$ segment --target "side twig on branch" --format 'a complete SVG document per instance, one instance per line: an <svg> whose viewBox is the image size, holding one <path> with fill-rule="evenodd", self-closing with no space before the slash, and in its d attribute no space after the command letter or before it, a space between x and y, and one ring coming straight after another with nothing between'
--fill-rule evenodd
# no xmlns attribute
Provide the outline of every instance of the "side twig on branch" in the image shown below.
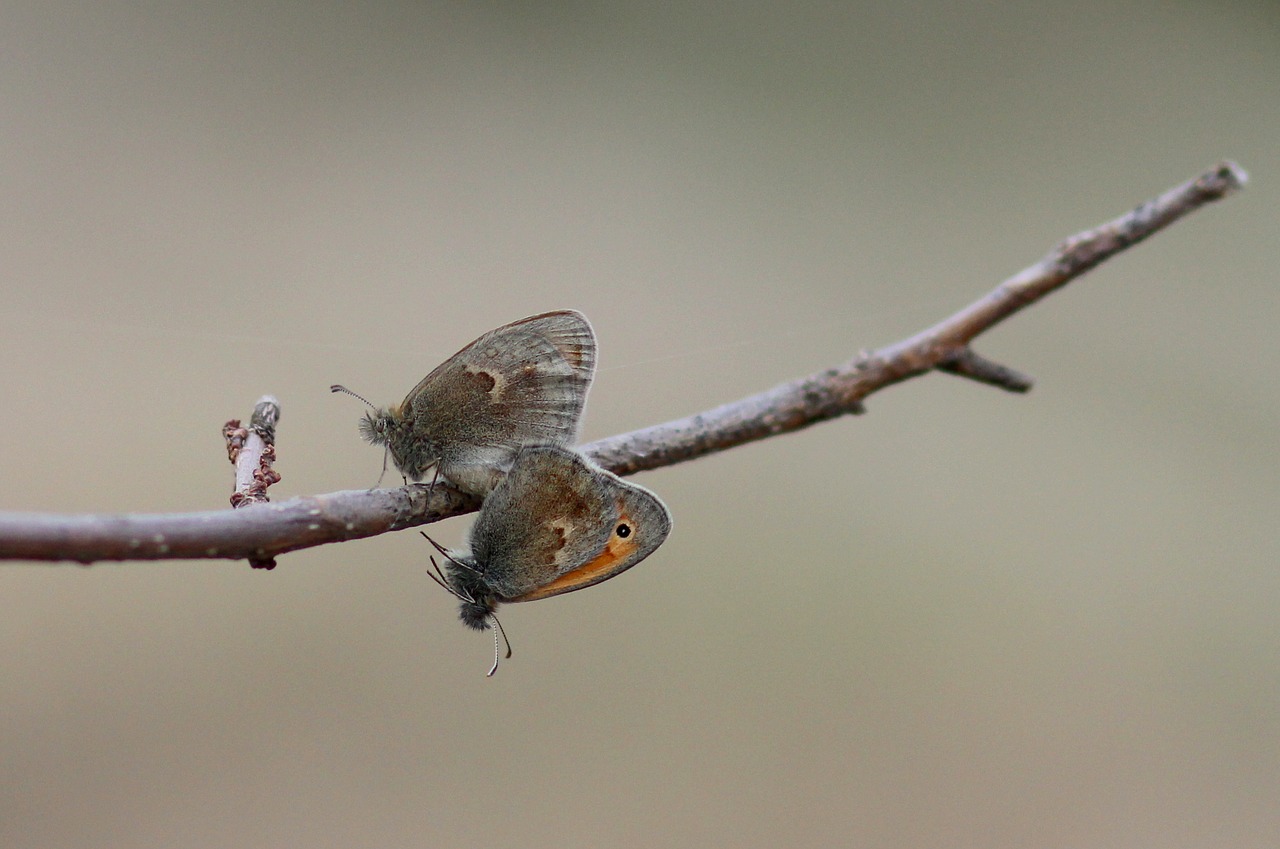
<svg viewBox="0 0 1280 849"><path fill-rule="evenodd" d="M242 427L239 420L230 420L224 425L223 435L227 445L228 457L236 470L235 490L230 498L231 506L236 509L253 504L269 503L268 488L283 479L273 466L275 458L275 428L281 413L279 401L270 395L262 397L255 406L248 428ZM250 556L249 561L253 568L273 569L275 565L275 558L268 555L264 557Z"/></svg>
<svg viewBox="0 0 1280 849"><path fill-rule="evenodd" d="M230 420L224 425L223 435L227 445L228 457L236 470L235 490L230 498L231 507L238 508L256 503L266 503L270 500L267 494L268 487L281 480L281 475L273 469L275 428L281 413L279 402L273 396L263 396L256 405L248 428L242 427L239 420Z"/></svg>
<svg viewBox="0 0 1280 849"><path fill-rule="evenodd" d="M1037 263L1000 284L992 292L939 323L907 339L814 374L690 417L585 444L581 449L603 467L621 475L663 467L861 411L861 400L876 391L935 370L1014 392L1027 392L1032 381L1014 370L980 356L969 346L978 335L1115 255L1200 208L1242 187L1248 177L1235 163L1227 162L1103 225L1068 238ZM275 556L290 551L422 525L474 510L479 502L440 483L429 493L426 485L299 497L280 503L252 503L232 511L168 514L74 515L0 512L0 559L81 562L202 558L247 559L256 565L271 564ZM268 481L264 479L257 490L264 500ZM275 475L268 460L258 471Z"/></svg>

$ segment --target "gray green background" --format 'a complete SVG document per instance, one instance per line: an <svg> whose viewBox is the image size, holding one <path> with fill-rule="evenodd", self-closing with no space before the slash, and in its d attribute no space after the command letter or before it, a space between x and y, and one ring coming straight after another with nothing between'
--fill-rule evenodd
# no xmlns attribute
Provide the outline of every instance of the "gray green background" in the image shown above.
<svg viewBox="0 0 1280 849"><path fill-rule="evenodd" d="M413 531L288 555L271 574L222 561L95 566L0 564L0 845L19 847L521 846L1258 847L1280 834L1280 594L1276 444L1280 13L1272 3L1118 3L444 4L16 2L0 10L0 410L0 508L69 511L225 510L232 479L218 430L268 391L283 401L276 498L371 486L383 458L356 435L360 404L327 391L337 381L385 404L478 333L530 313L573 306L593 319L602 350L583 437L598 438L706 409L907 336L982 294L1057 243L1231 156L1253 175L1247 192L1179 224L982 338L979 350L1038 378L1024 398L937 375L873 396L866 414L635 478L664 496L676 519L671 539L638 569L589 591L505 610L516 656L488 681L491 643L457 623L454 602L426 578L428 546ZM462 542L469 518L434 527L445 545Z"/></svg>

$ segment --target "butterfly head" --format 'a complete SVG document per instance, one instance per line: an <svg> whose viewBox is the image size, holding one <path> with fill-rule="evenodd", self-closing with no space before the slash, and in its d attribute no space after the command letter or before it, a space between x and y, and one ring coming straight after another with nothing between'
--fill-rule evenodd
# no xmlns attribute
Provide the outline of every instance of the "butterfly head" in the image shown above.
<svg viewBox="0 0 1280 849"><path fill-rule="evenodd" d="M395 429L395 410L383 408L374 408L365 413L358 426L361 436L368 442L374 445L385 445L389 443Z"/></svg>
<svg viewBox="0 0 1280 849"><path fill-rule="evenodd" d="M440 458L439 448L435 442L427 438L415 428L413 420L402 405L385 408L374 408L366 412L359 423L359 430L363 438L372 445L384 445L392 462L409 480L420 481Z"/></svg>
<svg viewBox="0 0 1280 849"><path fill-rule="evenodd" d="M471 554L451 551L438 544L424 533L423 535L443 557L443 568L432 558L433 574L429 572L429 576L459 601L459 618L465 625L476 630L484 630L493 626L491 620L497 621L494 615L499 600L484 580L483 573Z"/></svg>
<svg viewBox="0 0 1280 849"><path fill-rule="evenodd" d="M447 558L445 565L445 575L450 587L459 601L459 618L466 626L476 630L484 630L492 626L490 620L496 609L498 602L483 580L472 559L464 556L457 559Z"/></svg>

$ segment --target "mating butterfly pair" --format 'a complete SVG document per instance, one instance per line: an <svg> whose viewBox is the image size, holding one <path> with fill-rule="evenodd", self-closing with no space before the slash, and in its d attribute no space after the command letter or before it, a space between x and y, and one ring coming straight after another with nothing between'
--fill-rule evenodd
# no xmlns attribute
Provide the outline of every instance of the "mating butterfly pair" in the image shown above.
<svg viewBox="0 0 1280 849"><path fill-rule="evenodd" d="M596 362L595 335L587 319L576 311L556 311L522 319L484 334L433 370L396 406L372 409L359 424L362 435L371 443L384 445L393 463L407 477L418 482L431 470L433 484L442 476L458 488L485 499L470 532L470 551L452 552L432 542L445 558L445 569L432 577L460 600L460 619L474 629L495 628L495 660L490 676L497 669L497 620L493 613L499 604L534 600L577 590L608 580L644 559L666 539L671 527L670 513L657 495L600 468L569 447L576 438Z"/></svg>

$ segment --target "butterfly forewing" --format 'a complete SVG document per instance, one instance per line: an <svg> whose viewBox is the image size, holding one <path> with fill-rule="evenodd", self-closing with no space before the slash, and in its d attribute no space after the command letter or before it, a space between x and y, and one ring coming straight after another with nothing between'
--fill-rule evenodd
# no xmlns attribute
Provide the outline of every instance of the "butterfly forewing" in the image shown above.
<svg viewBox="0 0 1280 849"><path fill-rule="evenodd" d="M485 334L439 366L410 392L403 405L415 421L415 429L425 439L443 446L497 446L514 450L527 443L569 444L576 436L595 363L594 337L585 318L574 312L559 312L515 322Z"/></svg>

